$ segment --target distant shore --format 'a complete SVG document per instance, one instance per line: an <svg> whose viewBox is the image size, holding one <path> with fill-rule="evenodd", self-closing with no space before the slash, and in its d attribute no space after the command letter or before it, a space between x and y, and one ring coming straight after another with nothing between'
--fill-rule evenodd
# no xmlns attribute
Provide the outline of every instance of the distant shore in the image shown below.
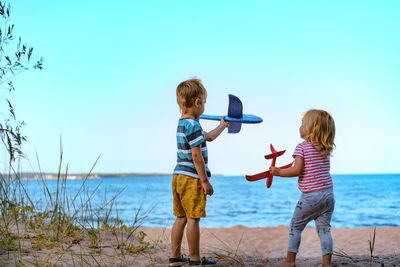
<svg viewBox="0 0 400 267"><path fill-rule="evenodd" d="M68 180L90 179L109 178L114 178L137 177L157 177L172 176L172 173L91 173L90 175L86 174L68 174L67 177ZM56 173L31 173L25 172L27 173L22 173L18 176L23 179L28 180L42 180L40 179L49 180L57 180L58 178L62 179L66 176L62 172L60 175ZM216 174L213 176L225 176L220 174ZM239 174L234 176L240 176Z"/></svg>
<svg viewBox="0 0 400 267"><path fill-rule="evenodd" d="M139 173L134 172L130 173L92 173L89 175L86 173L81 173L75 174L77 173L68 174L67 177L68 180L90 179L109 178L113 178L136 177L159 177L172 176L172 173ZM63 179L65 176L64 172L59 175L56 173L40 173L24 172L20 174L19 173L18 177L28 180L42 180L40 179L49 180L55 180L59 177ZM376 176L381 175L388 175L386 174L358 174L361 175L372 175ZM348 174L331 174L337 176L343 176ZM215 174L212 176L227 176L222 174ZM228 175L231 176L245 176L243 175ZM398 175L397 173L392 175ZM354 175L353 173L349 175Z"/></svg>
<svg viewBox="0 0 400 267"><path fill-rule="evenodd" d="M90 175L86 174L68 174L67 177L68 180L76 180L88 178L86 179L112 178L136 177L145 177L150 176L154 177L161 176L169 176L173 174L166 173L91 173ZM20 178L28 180L51 180L64 179L66 174L60 173L62 174L52 173L21 173L19 176Z"/></svg>

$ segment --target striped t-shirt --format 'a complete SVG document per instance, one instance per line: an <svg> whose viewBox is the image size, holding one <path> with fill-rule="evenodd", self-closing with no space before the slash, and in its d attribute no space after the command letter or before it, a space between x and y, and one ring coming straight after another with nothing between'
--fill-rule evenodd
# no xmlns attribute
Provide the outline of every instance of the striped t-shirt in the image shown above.
<svg viewBox="0 0 400 267"><path fill-rule="evenodd" d="M191 149L195 147L200 145L203 158L205 163L207 176L211 178L211 174L208 168L208 153L206 143L206 139L204 133L198 120L188 118L184 118L179 120L176 137L177 139L177 164L174 170L173 174L181 174L197 178L199 178L193 162L192 153Z"/></svg>
<svg viewBox="0 0 400 267"><path fill-rule="evenodd" d="M298 144L292 157L299 156L304 159L304 169L302 173L299 177L298 182L299 190L304 193L316 191L331 188L333 187L333 185L330 173L330 158L322 155L317 144L313 145L309 142L305 141L299 144Z"/></svg>

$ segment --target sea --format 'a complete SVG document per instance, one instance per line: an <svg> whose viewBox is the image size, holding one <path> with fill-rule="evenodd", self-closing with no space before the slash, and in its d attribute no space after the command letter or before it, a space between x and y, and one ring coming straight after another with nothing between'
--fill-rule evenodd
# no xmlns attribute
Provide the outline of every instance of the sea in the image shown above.
<svg viewBox="0 0 400 267"><path fill-rule="evenodd" d="M202 218L200 222L201 227L231 227L237 225L241 225L249 227L271 227L281 225L289 225L296 204L301 194L297 185L297 178L285 178L275 177L271 187L267 189L265 179L254 182L248 182L244 176L212 176L211 181L214 188L214 193L211 197L207 196L206 218ZM139 224L143 227L172 227L175 219L173 215L171 186L172 176L145 176L141 177L107 177L86 180L82 188L83 180L67 180L66 187L66 194L71 200L82 187L75 202L79 204L79 199L91 198L91 209L101 208L108 203L113 203L110 219L121 219L126 225ZM332 175L334 185L335 207L331 223L332 227L343 227L347 228L364 227L400 227L400 174L377 174L343 175ZM29 180L24 182L32 201L39 207L44 208L45 204L42 181ZM57 186L57 180L46 180L48 191L54 198ZM312 221L308 226L315 226Z"/></svg>

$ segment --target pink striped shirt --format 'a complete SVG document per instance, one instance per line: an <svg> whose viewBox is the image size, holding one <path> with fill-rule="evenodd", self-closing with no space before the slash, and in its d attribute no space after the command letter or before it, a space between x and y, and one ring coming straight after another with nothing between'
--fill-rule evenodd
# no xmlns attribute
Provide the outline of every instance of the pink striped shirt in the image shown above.
<svg viewBox="0 0 400 267"><path fill-rule="evenodd" d="M334 187L332 181L330 174L330 157L325 157L319 152L318 145L312 146L311 142L304 141L296 146L295 153L294 151L293 157L298 156L302 157L304 160L304 169L302 173L299 177L298 182L299 190L304 193L316 191L326 189Z"/></svg>

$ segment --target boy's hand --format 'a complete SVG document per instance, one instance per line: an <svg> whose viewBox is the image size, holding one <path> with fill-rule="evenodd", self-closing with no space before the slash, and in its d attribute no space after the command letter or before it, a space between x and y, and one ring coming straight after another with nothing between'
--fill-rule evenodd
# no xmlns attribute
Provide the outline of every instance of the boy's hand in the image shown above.
<svg viewBox="0 0 400 267"><path fill-rule="evenodd" d="M230 126L230 124L229 122L224 120L225 116L223 116L220 121L220 123L216 128L209 132L204 132L206 138L207 139L205 140L210 142L214 140L222 133L224 129Z"/></svg>
<svg viewBox="0 0 400 267"><path fill-rule="evenodd" d="M227 121L225 121L225 116L223 116L220 121L220 125L224 127L224 128L228 128L230 125L231 124Z"/></svg>
<svg viewBox="0 0 400 267"><path fill-rule="evenodd" d="M208 195L212 196L213 192L213 188L209 181L208 180L204 182L202 182L202 186L205 194Z"/></svg>
<svg viewBox="0 0 400 267"><path fill-rule="evenodd" d="M269 170L271 175L276 176L281 176L279 175L280 173L280 169L276 167L272 166L269 168Z"/></svg>

